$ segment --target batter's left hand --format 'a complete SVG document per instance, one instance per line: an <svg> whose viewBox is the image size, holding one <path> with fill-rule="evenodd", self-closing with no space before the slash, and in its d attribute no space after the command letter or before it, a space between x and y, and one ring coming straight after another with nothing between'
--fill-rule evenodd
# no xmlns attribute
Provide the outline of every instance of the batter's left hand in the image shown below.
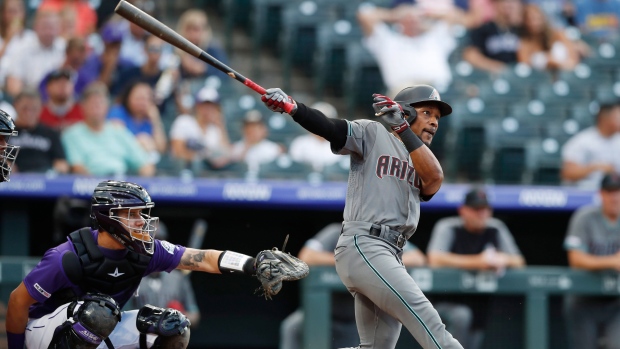
<svg viewBox="0 0 620 349"><path fill-rule="evenodd" d="M374 111L375 109L375 116L381 116L385 122L391 126L392 130L398 133L402 132L410 126L405 119L405 115L401 105L395 102L388 97L380 94L373 94L374 101L373 106Z"/></svg>

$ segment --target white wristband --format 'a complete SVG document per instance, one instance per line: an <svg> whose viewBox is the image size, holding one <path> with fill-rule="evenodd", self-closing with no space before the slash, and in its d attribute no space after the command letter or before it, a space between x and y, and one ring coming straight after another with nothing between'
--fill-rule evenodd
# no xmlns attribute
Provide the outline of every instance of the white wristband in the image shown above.
<svg viewBox="0 0 620 349"><path fill-rule="evenodd" d="M252 257L246 255L231 251L223 251L220 257L218 264L220 271L237 272L244 273L244 266L249 259L252 259Z"/></svg>

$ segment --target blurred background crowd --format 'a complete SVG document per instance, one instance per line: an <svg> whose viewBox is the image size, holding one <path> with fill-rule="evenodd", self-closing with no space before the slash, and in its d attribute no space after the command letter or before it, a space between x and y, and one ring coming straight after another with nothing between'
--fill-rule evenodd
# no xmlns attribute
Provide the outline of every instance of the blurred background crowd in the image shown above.
<svg viewBox="0 0 620 349"><path fill-rule="evenodd" d="M372 93L387 93L391 96L404 87L424 83L438 87L443 98L454 106L455 113L442 121L432 147L442 163L448 181L523 184L567 184L596 189L604 173L620 171L620 38L619 31L620 3L616 0L448 0L436 1L414 0L328 1L236 0L167 2L134 0L135 5L161 20L213 56L266 87L281 87L303 103L313 104L331 118L371 118ZM216 69L171 46L113 13L116 1L42 0L3 0L0 9L0 83L3 109L15 118L20 134L15 141L22 149L14 171L115 177L122 175L255 178L293 178L309 180L346 180L349 166L346 158L332 156L327 141L311 136L285 115L270 113L249 90Z"/></svg>

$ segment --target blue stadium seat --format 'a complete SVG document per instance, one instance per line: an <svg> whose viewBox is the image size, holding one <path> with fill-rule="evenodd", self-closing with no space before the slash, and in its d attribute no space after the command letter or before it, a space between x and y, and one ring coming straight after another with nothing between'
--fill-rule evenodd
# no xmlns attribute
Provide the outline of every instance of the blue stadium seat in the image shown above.
<svg viewBox="0 0 620 349"><path fill-rule="evenodd" d="M357 41L361 40L362 35L358 24L349 20L341 19L320 24L318 28L317 45L317 49L315 54L314 67L315 92L316 98L320 100L324 94L326 88L329 88L333 95L338 97L342 94L346 54L346 46L352 41Z"/></svg>

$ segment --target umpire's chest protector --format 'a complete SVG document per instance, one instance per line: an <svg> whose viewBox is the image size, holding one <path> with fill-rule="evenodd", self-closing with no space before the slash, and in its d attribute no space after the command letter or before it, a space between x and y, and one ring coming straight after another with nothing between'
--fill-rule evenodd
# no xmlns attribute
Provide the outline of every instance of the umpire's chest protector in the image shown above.
<svg viewBox="0 0 620 349"><path fill-rule="evenodd" d="M70 234L69 237L77 253L64 253L62 260L63 268L70 281L79 286L85 292L97 292L112 295L128 289L134 289L138 287L150 261L151 257L128 250L125 258L116 260L106 257L99 249L89 228L84 228Z"/></svg>

